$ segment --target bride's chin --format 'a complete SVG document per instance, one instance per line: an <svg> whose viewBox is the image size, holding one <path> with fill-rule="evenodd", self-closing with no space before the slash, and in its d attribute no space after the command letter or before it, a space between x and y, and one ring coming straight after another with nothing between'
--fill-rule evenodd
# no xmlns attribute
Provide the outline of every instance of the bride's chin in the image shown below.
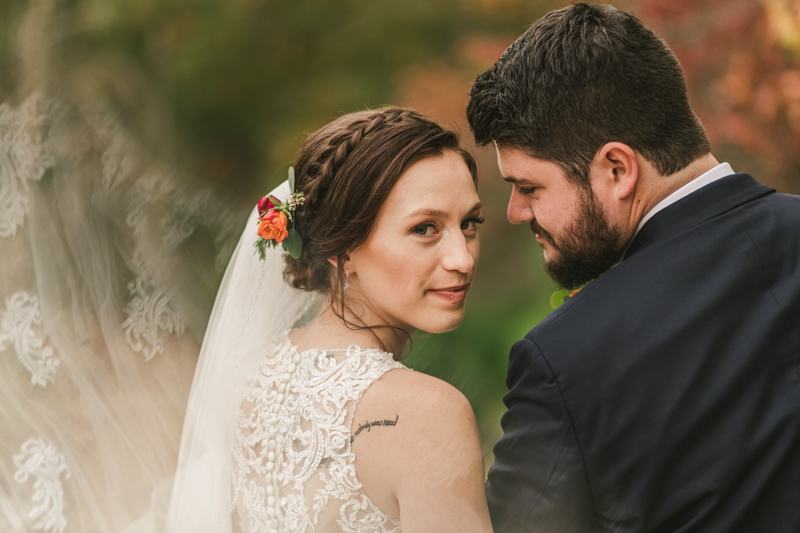
<svg viewBox="0 0 800 533"><path fill-rule="evenodd" d="M452 315L445 318L441 318L434 323L429 324L425 327L421 327L422 330L432 334L436 334L448 332L457 329L463 320L464 316L463 308L460 312L455 312L447 313L447 315ZM446 313L440 313L439 316L440 317Z"/></svg>

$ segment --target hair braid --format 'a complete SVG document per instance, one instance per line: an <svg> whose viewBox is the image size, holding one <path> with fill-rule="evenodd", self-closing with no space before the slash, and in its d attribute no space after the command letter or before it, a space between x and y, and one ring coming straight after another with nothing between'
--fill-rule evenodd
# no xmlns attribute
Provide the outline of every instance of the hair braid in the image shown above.
<svg viewBox="0 0 800 533"><path fill-rule="evenodd" d="M382 127L385 122L384 114L376 114L371 117L355 120L340 131L328 138L314 159L310 162L307 174L302 182L308 183L308 187L304 191L307 203L313 208L314 204L325 197L327 191L333 183L336 173L342 166L353 151L366 136Z"/></svg>

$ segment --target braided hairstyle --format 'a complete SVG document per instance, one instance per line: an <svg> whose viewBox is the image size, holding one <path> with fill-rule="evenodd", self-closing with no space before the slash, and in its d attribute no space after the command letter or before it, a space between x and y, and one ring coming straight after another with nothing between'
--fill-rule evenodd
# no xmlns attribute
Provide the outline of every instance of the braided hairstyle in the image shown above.
<svg viewBox="0 0 800 533"><path fill-rule="evenodd" d="M399 107L385 107L379 109L357 112L340 117L309 136L304 143L295 161L296 190L304 193L306 203L297 211L296 228L303 237L302 255L296 259L286 255L286 278L295 288L326 293L336 301L343 302L344 259L369 239L380 211L391 190L406 169L422 158L441 155L448 149L462 156L475 182L478 176L473 156L461 148L459 135L417 112ZM337 268L328 261L332 258L337 259Z"/></svg>

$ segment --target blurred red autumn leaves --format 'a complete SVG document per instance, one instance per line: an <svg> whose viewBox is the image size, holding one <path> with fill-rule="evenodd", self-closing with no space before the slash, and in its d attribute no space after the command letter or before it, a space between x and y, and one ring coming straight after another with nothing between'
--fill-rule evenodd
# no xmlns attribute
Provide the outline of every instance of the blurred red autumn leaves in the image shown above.
<svg viewBox="0 0 800 533"><path fill-rule="evenodd" d="M800 0L637 0L632 10L665 39L676 53L687 76L692 105L706 127L717 155L733 160L735 170L748 172L784 192L800 193Z"/></svg>
<svg viewBox="0 0 800 533"><path fill-rule="evenodd" d="M800 0L633 0L626 6L664 39L677 55L685 72L692 105L705 126L718 159L729 160L737 171L748 172L783 192L800 193ZM417 66L408 77L402 78L397 93L400 100L427 109L441 118L455 122L464 127L463 111L469 86L474 75L492 64L516 35L503 36L469 35L458 43L458 56L464 59L465 68L458 70L442 65Z"/></svg>

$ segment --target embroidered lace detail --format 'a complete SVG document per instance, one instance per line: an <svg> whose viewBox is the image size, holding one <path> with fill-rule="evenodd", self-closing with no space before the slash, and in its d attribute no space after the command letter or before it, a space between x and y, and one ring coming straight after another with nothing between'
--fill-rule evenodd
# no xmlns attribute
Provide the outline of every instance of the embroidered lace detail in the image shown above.
<svg viewBox="0 0 800 533"><path fill-rule="evenodd" d="M48 139L49 131L52 121L49 112L54 103L39 93L34 93L17 110L4 103L0 107L0 237L13 237L16 233L17 228L22 226L29 202L27 181L40 181L49 167L55 165Z"/></svg>
<svg viewBox="0 0 800 533"><path fill-rule="evenodd" d="M389 354L376 349L363 349L353 345L346 352L311 349L300 353L285 336L265 357L238 410L235 428L234 475L235 497L243 531L251 533L274 532L293 532L401 533L399 521L381 511L363 491L354 466L355 457L350 448L351 438L350 426L357 402L368 387L390 369L405 367Z"/></svg>
<svg viewBox="0 0 800 533"><path fill-rule="evenodd" d="M57 452L55 448L40 438L31 438L21 445L20 454L13 456L14 463L18 469L13 476L18 483L25 483L31 475L36 478L33 487L32 503L36 504L27 516L33 520L37 520L32 527L37 530L43 530L47 532L62 533L66 527L66 520L63 513L63 489L60 479L61 474L70 477L70 472L63 455Z"/></svg>
<svg viewBox="0 0 800 533"><path fill-rule="evenodd" d="M165 336L174 333L180 336L183 332L183 320L171 307L169 297L159 286L158 272L168 270L170 265L165 258L159 242L143 238L150 233L157 234L157 228L150 226L153 213L158 212L162 203L174 192L175 188L170 178L159 174L151 174L137 180L132 191L132 198L126 219L126 223L132 230L135 242L132 258L131 269L137 277L127 285L131 298L124 310L128 317L122 324L126 341L133 350L144 355L147 362L158 353L163 353L165 344ZM161 262L156 262L154 258L161 258Z"/></svg>
<svg viewBox="0 0 800 533"><path fill-rule="evenodd" d="M214 244L218 251L215 260L215 266L219 271L223 271L232 254L236 242L235 235L239 226L237 218L232 216L229 210L223 207L211 191L190 192L177 195L177 199L171 204L169 213L161 219L160 225L163 232L163 242L166 250L173 250L193 234L198 227L205 227L216 233Z"/></svg>
<svg viewBox="0 0 800 533"><path fill-rule="evenodd" d="M45 344L46 334L36 332L44 328L37 328L42 322L39 306L38 297L29 295L25 292L19 292L6 299L6 311L0 311L0 351L4 351L8 346L13 345L18 358L23 365L31 374L31 382L35 385L45 387L48 381L53 382L59 360L53 358L53 348Z"/></svg>
<svg viewBox="0 0 800 533"><path fill-rule="evenodd" d="M96 132L100 138L106 142L106 148L101 156L102 174L102 184L104 189L112 189L135 174L141 166L141 151L140 147L133 137L124 129L120 121L109 112L101 111L95 123Z"/></svg>
<svg viewBox="0 0 800 533"><path fill-rule="evenodd" d="M164 340L160 334L160 330L170 334L182 335L184 326L182 318L169 307L169 301L164 292L156 288L149 292L145 288L144 282L140 279L128 284L128 288L133 297L124 310L128 316L121 326L125 329L125 336L126 340L133 350L144 354L145 361L149 361L156 353L164 353Z"/></svg>
<svg viewBox="0 0 800 533"><path fill-rule="evenodd" d="M169 286L169 277L163 274L175 271L175 256L174 251L201 226L216 234L214 242L217 249L216 265L221 271L229 260L236 242L233 238L237 231L236 217L226 208L222 207L208 191L188 192L179 189L169 174L151 173L134 180L129 178L130 168L136 165L134 158L126 163L111 151L107 157L107 164L114 177L108 181L119 187L123 180L131 180L129 205L125 220L133 235L134 246L130 260L130 267L135 277L128 285L131 299L124 310L128 316L123 325L126 340L133 350L144 354L146 361L165 350L166 337L171 334L182 335L185 323L170 300L170 292L163 289ZM121 146L128 142L120 132L117 137Z"/></svg>

